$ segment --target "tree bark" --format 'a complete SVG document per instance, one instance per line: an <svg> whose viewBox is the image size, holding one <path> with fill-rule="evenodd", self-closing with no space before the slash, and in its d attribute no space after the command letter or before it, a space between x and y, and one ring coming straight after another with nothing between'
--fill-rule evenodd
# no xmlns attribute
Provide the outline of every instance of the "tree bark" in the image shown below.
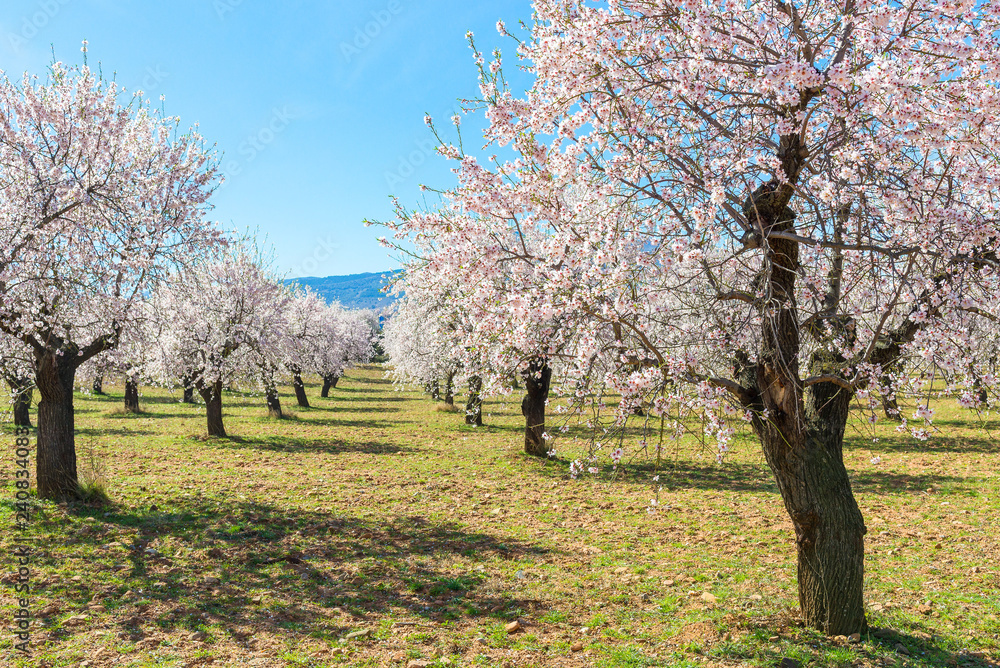
<svg viewBox="0 0 1000 668"><path fill-rule="evenodd" d="M440 384L439 380L434 380L430 385L429 391L432 399L436 401L440 399Z"/></svg>
<svg viewBox="0 0 1000 668"><path fill-rule="evenodd" d="M551 369L546 359L541 358L532 360L529 367L521 374L525 384L526 394L522 401L522 413L526 419L525 436L525 452L531 456L547 457L549 449L544 437L545 429L545 410L549 392L551 377Z"/></svg>
<svg viewBox="0 0 1000 668"><path fill-rule="evenodd" d="M200 379L197 384L198 391L204 400L206 405L207 423L207 431L209 436L225 438L226 434L223 421L222 406L222 400L223 384L221 380L215 382L210 385L205 385Z"/></svg>
<svg viewBox="0 0 1000 668"><path fill-rule="evenodd" d="M76 462L73 396L76 364L66 359L67 355L56 355L52 350L36 355L36 386L39 390L36 477L39 498L61 500L78 496L78 483Z"/></svg>
<svg viewBox="0 0 1000 668"><path fill-rule="evenodd" d="M138 380L137 376L128 376L125 381L124 408L126 412L136 414L140 413L139 395L138 386Z"/></svg>
<svg viewBox="0 0 1000 668"><path fill-rule="evenodd" d="M310 407L309 401L305 391L303 382L300 373L294 373L293 378L293 385L297 401L299 407L308 408Z"/></svg>
<svg viewBox="0 0 1000 668"><path fill-rule="evenodd" d="M897 399L895 395L883 395L882 400L883 410L886 418L893 421L900 422L903 420L902 419Z"/></svg>
<svg viewBox="0 0 1000 668"><path fill-rule="evenodd" d="M323 385L321 391L321 398L329 398L329 392L332 386L332 375L323 375Z"/></svg>
<svg viewBox="0 0 1000 668"><path fill-rule="evenodd" d="M468 398L466 406L466 414L465 421L467 425L482 426L482 399L480 394L482 390L482 379L478 376L471 376L468 382Z"/></svg>
<svg viewBox="0 0 1000 668"><path fill-rule="evenodd" d="M104 395L103 388L103 374L97 374L94 379L92 386L92 390L93 394L98 395Z"/></svg>
<svg viewBox="0 0 1000 668"><path fill-rule="evenodd" d="M794 290L799 266L799 250L797 242L769 237L764 247L768 264L761 281L766 280L768 303L762 310L761 347L757 365L745 365L737 358L737 374L747 391L741 401L752 410L753 424L796 532L799 600L804 623L829 635L848 635L867 630L863 604L865 524L854 497L843 460L842 445L853 391L828 381L805 387L800 376L800 330ZM744 213L759 234L766 237L770 231L793 231L795 214L787 207L792 187L774 182L757 189L744 206ZM809 364L811 375L835 374L846 360L832 353L815 354ZM783 163L800 154L797 135L782 138ZM845 337L855 330L832 312L828 315L829 324L842 327ZM784 166L790 181L794 182L795 165Z"/></svg>
<svg viewBox="0 0 1000 668"><path fill-rule="evenodd" d="M268 408L269 416L273 418L281 419L283 415L279 396L276 388L272 387L268 387L265 391L266 404Z"/></svg>
<svg viewBox="0 0 1000 668"><path fill-rule="evenodd" d="M444 400L447 405L454 406L455 399L454 392L454 381L453 383L454 374L451 373L446 376Z"/></svg>
<svg viewBox="0 0 1000 668"><path fill-rule="evenodd" d="M13 397L12 406L13 417L15 426L20 427L31 427L30 416L30 409L33 397L33 385L30 380L24 379L16 379L8 378L8 383L11 388Z"/></svg>
<svg viewBox="0 0 1000 668"><path fill-rule="evenodd" d="M852 491L848 474L843 462L842 447L851 393L833 384L825 383L805 389L805 426L793 424L794 416L773 414L768 421L755 419L755 429L761 439L766 460L774 475L787 511L792 520L796 536L799 601L804 623L830 636L863 633L867 628L863 604L865 523Z"/></svg>
<svg viewBox="0 0 1000 668"><path fill-rule="evenodd" d="M893 380L891 374L899 370L901 363L902 348L901 343L890 334L877 343L871 355L871 361L881 366L883 374L880 378L880 384L883 388L882 399L883 411L886 418L895 421L903 421L900 413Z"/></svg>
<svg viewBox="0 0 1000 668"><path fill-rule="evenodd" d="M183 395L182 402L188 404L194 404L194 394L195 388L189 376L182 377Z"/></svg>

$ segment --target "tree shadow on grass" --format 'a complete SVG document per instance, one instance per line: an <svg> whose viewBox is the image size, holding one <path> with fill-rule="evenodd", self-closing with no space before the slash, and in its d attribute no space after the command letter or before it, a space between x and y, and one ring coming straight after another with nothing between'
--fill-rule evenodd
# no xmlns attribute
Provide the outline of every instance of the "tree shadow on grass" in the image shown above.
<svg viewBox="0 0 1000 668"><path fill-rule="evenodd" d="M339 419L335 417L311 419L307 422L312 425L331 427L342 427L360 429L372 429L385 428L391 425L415 424L415 420L383 419L375 419L371 420L361 419ZM369 414L373 411L356 411Z"/></svg>
<svg viewBox="0 0 1000 668"><path fill-rule="evenodd" d="M299 438L282 435L245 437L232 435L226 438L211 439L214 445L221 448L248 450L263 450L290 453L318 453L330 455L354 454L371 454L390 455L416 452L418 449L394 443L358 440L346 441L339 439L315 438Z"/></svg>
<svg viewBox="0 0 1000 668"><path fill-rule="evenodd" d="M200 413L196 411L186 412L162 412L158 411L154 412L148 410L140 403L141 413L128 413L115 408L115 412L107 412L102 415L102 418L126 422L132 420L158 420L182 418L193 418L200 417L204 420L204 413Z"/></svg>
<svg viewBox="0 0 1000 668"><path fill-rule="evenodd" d="M117 429L104 427L100 428L78 427L75 429L76 435L97 438L104 436L118 436L122 437L149 436L157 435L158 432L142 429L117 428Z"/></svg>
<svg viewBox="0 0 1000 668"><path fill-rule="evenodd" d="M649 486L654 476L659 476L658 485L668 488L686 488L720 490L741 492L779 494L771 471L762 465L733 462L718 464L702 464L685 460L666 460L658 467L655 461L628 464L620 468L613 480L625 484ZM955 493L967 493L976 488L979 479L935 474L912 474L877 471L861 471L851 473L852 490L856 493L883 493L887 494L920 493L930 487L939 488ZM539 472L550 477L566 477L569 462L549 459L549 464L540 468ZM610 469L601 474L611 476Z"/></svg>
<svg viewBox="0 0 1000 668"><path fill-rule="evenodd" d="M729 662L751 662L755 665L783 665L783 661L790 657L798 665L857 665L962 666L968 668L995 668L1000 664L990 661L985 655L967 651L954 651L935 640L933 629L915 629L910 633L887 629L873 628L856 644L837 642L811 629L804 628L793 611L767 617L739 616L738 626L749 633L707 650L709 656ZM901 644L907 653L904 665L899 648ZM772 642L776 635L787 641L781 644Z"/></svg>
<svg viewBox="0 0 1000 668"><path fill-rule="evenodd" d="M920 441L908 435L902 435L880 436L878 444L872 444L870 436L856 436L848 435L844 440L845 449L857 448L879 452L883 451L917 453L934 453L995 454L1000 453L1000 443L996 439L984 436L971 438L965 436L958 438L949 436L946 429L940 434L932 434L927 441Z"/></svg>
<svg viewBox="0 0 1000 668"><path fill-rule="evenodd" d="M455 570L456 557L475 562L502 560L513 568L527 559L538 560L552 553L541 546L414 515L399 515L375 520L323 511L278 506L245 500L178 497L158 501L163 507L155 512L124 506L98 509L74 504L68 508L69 521L60 513L41 513L32 527L41 537L55 537L89 564L80 581L58 576L45 590L46 596L64 604L58 615L40 615L43 629L56 629L59 620L76 613L98 595L110 612L99 619L136 638L143 634L142 627L157 627L162 631L196 631L208 625L240 641L249 639L254 631L288 634L298 630L331 642L362 623L393 616L443 621L481 615L504 621L536 610L542 603L487 584L484 570ZM48 553L35 560L41 573L57 569L59 557ZM124 530L135 537L127 543L109 543L109 534ZM336 606L350 615L333 614Z"/></svg>
<svg viewBox="0 0 1000 668"><path fill-rule="evenodd" d="M373 397L371 392L359 390L357 396L353 395L347 396L335 396L331 393L331 397L324 399L319 397L318 401L339 402L362 402L368 404L379 404L387 402L400 402L413 401L413 398L404 396L395 396Z"/></svg>
<svg viewBox="0 0 1000 668"><path fill-rule="evenodd" d="M181 392L175 392L177 393L165 396L155 395L142 395L140 398L140 404L145 403L150 404L165 405L184 404L182 400L183 396ZM119 400L123 401L123 397Z"/></svg>
<svg viewBox="0 0 1000 668"><path fill-rule="evenodd" d="M362 413L369 414L374 412L381 413L397 413L402 412L402 408L395 406L383 406L376 408L369 406L348 406L344 407L332 406L314 406L313 408L324 413ZM304 409L307 411L310 409Z"/></svg>

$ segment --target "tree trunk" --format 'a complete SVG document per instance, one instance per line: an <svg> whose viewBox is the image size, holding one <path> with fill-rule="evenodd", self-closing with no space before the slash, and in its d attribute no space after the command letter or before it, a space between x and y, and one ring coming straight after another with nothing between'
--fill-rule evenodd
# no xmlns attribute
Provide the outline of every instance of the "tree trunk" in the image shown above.
<svg viewBox="0 0 1000 668"><path fill-rule="evenodd" d="M432 399L436 401L440 399L440 383L438 380L434 380L430 385L430 389L429 391Z"/></svg>
<svg viewBox="0 0 1000 668"><path fill-rule="evenodd" d="M886 418L893 421L900 422L902 421L897 399L895 395L882 396L882 399L883 410Z"/></svg>
<svg viewBox="0 0 1000 668"><path fill-rule="evenodd" d="M222 407L222 397L223 385L221 380L206 386L199 379L198 384L198 391L204 400L206 405L207 423L208 436L226 438L226 433L223 422Z"/></svg>
<svg viewBox="0 0 1000 668"><path fill-rule="evenodd" d="M93 394L98 395L104 395L103 388L103 374L97 374L94 379L92 386L92 390Z"/></svg>
<svg viewBox="0 0 1000 668"><path fill-rule="evenodd" d="M326 374L323 378L323 385L321 391L321 398L329 398L329 392L332 386L332 376Z"/></svg>
<svg viewBox="0 0 1000 668"><path fill-rule="evenodd" d="M281 419L283 414L277 389L273 387L268 387L265 391L266 403L268 408L269 416L273 418Z"/></svg>
<svg viewBox="0 0 1000 668"><path fill-rule="evenodd" d="M450 374L446 377L444 401L447 405L454 406L455 397L454 396L454 384L453 382L454 374Z"/></svg>
<svg viewBox="0 0 1000 668"><path fill-rule="evenodd" d="M972 389L978 402L978 408L984 410L988 408L988 403L989 397L987 389L983 385L981 376L974 370L969 371L973 377ZM990 358L990 367L995 369L995 358Z"/></svg>
<svg viewBox="0 0 1000 668"><path fill-rule="evenodd" d="M300 373L295 373L293 376L293 385L297 401L299 407L308 408L310 407L309 401L305 391L303 382Z"/></svg>
<svg viewBox="0 0 1000 668"><path fill-rule="evenodd" d="M31 427L30 416L30 409L33 397L33 385L30 381L22 379L12 379L8 378L8 383L11 388L13 396L12 407L13 417L15 426L20 427Z"/></svg>
<svg viewBox="0 0 1000 668"><path fill-rule="evenodd" d="M195 388L189 376L182 377L183 395L182 403L190 404L194 404L194 394Z"/></svg>
<svg viewBox="0 0 1000 668"><path fill-rule="evenodd" d="M769 423L757 419L755 426L761 438L765 456L778 484L783 501L795 528L797 553L799 602L804 623L830 636L865 632L867 628L863 606L865 526L861 512L853 495L848 474L843 462L842 443L849 410L850 393L828 382L808 388L805 393L805 430L789 422L790 416L773 416Z"/></svg>
<svg viewBox="0 0 1000 668"><path fill-rule="evenodd" d="M482 379L478 376L471 376L468 382L468 398L466 406L466 414L465 421L467 425L482 426L482 399L480 394L482 389Z"/></svg>
<svg viewBox="0 0 1000 668"><path fill-rule="evenodd" d="M882 399L883 411L887 419L899 422L903 421L899 410L898 400L895 393L895 385L892 378L892 374L900 370L900 361L902 353L901 344L890 336L885 336L882 340L878 341L871 357L873 361L881 366L883 374L880 378L880 383L882 390Z"/></svg>
<svg viewBox="0 0 1000 668"><path fill-rule="evenodd" d="M57 355L51 351L36 357L36 386L39 390L36 477L38 494L42 499L59 500L78 496L78 483L76 463L73 394L76 366L62 355Z"/></svg>
<svg viewBox="0 0 1000 668"><path fill-rule="evenodd" d="M773 473L796 533L799 599L803 621L827 635L848 635L867 631L863 602L865 525L851 489L849 477L843 463L842 444L853 391L831 382L820 382L805 388L800 376L800 330L795 299L795 282L799 267L799 243L770 236L765 246L767 267L761 278L768 281L769 303L763 311L760 356L753 367L736 358L741 385L748 389L740 399L751 411L753 428L761 440L766 460ZM744 205L744 213L759 233L793 231L795 214L787 206L792 187L774 182L758 189ZM819 352L810 360L810 376L835 375L846 360L835 353ZM799 160L798 136L782 137L781 150L788 160ZM841 334L848 339L855 328L836 316L835 309L828 317L829 324L841 327ZM782 162L790 181L794 183L798 167Z"/></svg>
<svg viewBox="0 0 1000 668"><path fill-rule="evenodd" d="M526 394L522 402L522 413L526 419L525 436L525 452L531 456L547 457L549 449L544 437L545 429L545 411L551 379L551 369L545 359L536 359L531 362L528 368L521 374L525 384Z"/></svg>
<svg viewBox="0 0 1000 668"><path fill-rule="evenodd" d="M332 388L337 388L338 383L341 376L339 375L335 375L333 376L332 377Z"/></svg>
<svg viewBox="0 0 1000 668"><path fill-rule="evenodd" d="M125 384L124 405L125 412L136 414L140 413L139 395L138 386L138 377L133 375L126 378Z"/></svg>

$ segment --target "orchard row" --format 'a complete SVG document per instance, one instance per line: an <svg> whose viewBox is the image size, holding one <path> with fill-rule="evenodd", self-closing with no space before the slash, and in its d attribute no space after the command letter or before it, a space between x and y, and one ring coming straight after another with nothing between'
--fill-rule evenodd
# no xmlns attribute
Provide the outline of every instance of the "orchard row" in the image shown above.
<svg viewBox="0 0 1000 668"><path fill-rule="evenodd" d="M226 436L222 416L223 388L235 385L261 390L273 415L281 415L276 386L283 376L292 380L300 403L306 403L300 375L315 372L332 385L347 365L369 358L378 324L371 316L330 306L310 291L290 287L276 276L251 239L232 239L208 219L211 195L220 182L217 156L194 128L182 129L179 123L85 67L72 68L56 62L45 80L26 75L21 81L0 80L0 351L0 370L11 388L16 423L27 424L32 392L38 391L36 488L42 498L63 499L78 493L72 394L81 380L100 391L100 379L111 373L126 379L125 409L138 411L138 384L143 381L182 388L187 401L197 392L205 402L209 435Z"/></svg>

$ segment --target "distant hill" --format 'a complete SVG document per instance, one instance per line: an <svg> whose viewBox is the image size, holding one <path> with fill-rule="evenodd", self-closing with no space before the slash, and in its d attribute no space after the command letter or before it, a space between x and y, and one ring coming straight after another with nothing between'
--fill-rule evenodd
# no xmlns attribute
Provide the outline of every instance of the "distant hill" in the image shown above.
<svg viewBox="0 0 1000 668"><path fill-rule="evenodd" d="M394 272L387 271L375 273L366 273L342 276L316 277L306 277L295 279L290 279L288 283L297 283L311 288L328 302L337 301L347 309L363 309L384 308L392 304L394 298L384 295L380 291L387 281L384 277L390 277Z"/></svg>

